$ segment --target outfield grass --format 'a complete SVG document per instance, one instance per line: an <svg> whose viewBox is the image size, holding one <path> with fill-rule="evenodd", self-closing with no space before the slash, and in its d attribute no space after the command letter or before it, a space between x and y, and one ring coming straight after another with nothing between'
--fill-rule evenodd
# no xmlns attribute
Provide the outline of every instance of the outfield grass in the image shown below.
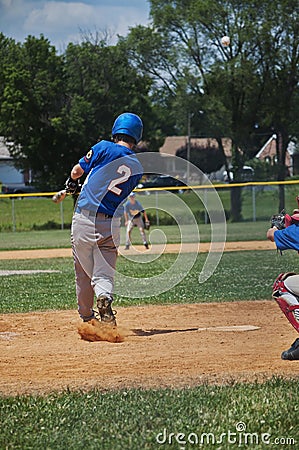
<svg viewBox="0 0 299 450"><path fill-rule="evenodd" d="M235 383L225 386L214 386L202 385L195 388L154 390L133 389L107 392L93 391L86 393L73 393L69 392L43 397L32 397L2 398L0 406L1 418L0 448L19 450L36 449L109 450L206 449L218 449L251 448L255 450L269 448L298 448L299 436L297 394L298 381L287 381L275 378L261 385Z"/></svg>
<svg viewBox="0 0 299 450"><path fill-rule="evenodd" d="M68 197L60 204L53 203L49 197L26 197L22 199L17 198L13 200L1 197L0 200L0 231L12 231L14 228L18 231L24 231L57 228L61 228L62 222L66 227L70 225L73 211L73 199Z"/></svg>

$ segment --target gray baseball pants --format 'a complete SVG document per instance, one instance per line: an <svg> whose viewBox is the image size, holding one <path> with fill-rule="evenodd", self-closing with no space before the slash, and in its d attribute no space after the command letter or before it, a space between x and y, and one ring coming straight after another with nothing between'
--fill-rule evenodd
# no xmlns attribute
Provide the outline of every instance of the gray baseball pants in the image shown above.
<svg viewBox="0 0 299 450"><path fill-rule="evenodd" d="M93 315L94 295L98 296L113 293L114 277L119 244L120 242L120 218L111 218L101 213L95 214L85 210L81 210L80 213L75 212L73 216L71 234L72 250L73 254L76 282L76 291L78 306L78 312L82 318L87 318Z"/></svg>
<svg viewBox="0 0 299 450"><path fill-rule="evenodd" d="M147 242L146 237L144 230L144 224L143 220L141 216L135 218L129 219L126 230L126 246L129 246L131 243L130 237L132 229L136 226L139 228L140 234L142 238L142 240L144 244Z"/></svg>

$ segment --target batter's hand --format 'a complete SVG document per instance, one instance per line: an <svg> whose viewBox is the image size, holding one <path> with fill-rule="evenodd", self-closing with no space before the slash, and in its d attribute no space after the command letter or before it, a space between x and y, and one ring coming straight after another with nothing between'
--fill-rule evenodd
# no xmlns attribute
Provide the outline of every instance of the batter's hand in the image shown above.
<svg viewBox="0 0 299 450"><path fill-rule="evenodd" d="M79 189L79 179L74 180L70 177L66 180L65 185L65 189L67 193L72 195L76 193Z"/></svg>
<svg viewBox="0 0 299 450"><path fill-rule="evenodd" d="M66 190L62 190L58 192L54 195L53 194L52 201L55 203L59 203L63 201L67 194Z"/></svg>

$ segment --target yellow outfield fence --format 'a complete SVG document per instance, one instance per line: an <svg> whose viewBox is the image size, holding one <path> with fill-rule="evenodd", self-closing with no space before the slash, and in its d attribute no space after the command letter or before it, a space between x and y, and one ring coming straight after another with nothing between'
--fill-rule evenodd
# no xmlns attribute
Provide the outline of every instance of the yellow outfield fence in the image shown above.
<svg viewBox="0 0 299 450"><path fill-rule="evenodd" d="M256 181L248 182L230 183L208 184L196 185L180 186L162 187L140 188L135 188L134 192L139 192L141 193L151 191L173 191L186 190L209 189L224 189L239 187L267 186L290 185L295 185L299 184L299 178L298 180L276 181ZM37 197L51 197L57 193L57 191L52 192L40 192L32 193L0 194L0 198L4 198Z"/></svg>
<svg viewBox="0 0 299 450"><path fill-rule="evenodd" d="M212 189L221 189L226 188L224 189L239 187L265 186L286 185L294 185L299 184L299 180L288 180L286 181L278 181L248 182L230 183L208 184L197 185L183 186L162 187L142 188L136 188L135 191L137 192L152 191L175 190L181 190Z"/></svg>
<svg viewBox="0 0 299 450"><path fill-rule="evenodd" d="M284 186L285 198L285 210L290 211L297 207L296 197L299 193L299 180L288 180L286 181L273 181L215 184L210 183L201 185L160 187L135 189L138 199L150 214L152 223L170 225L174 223L172 217L172 206L175 202L171 199L171 195L179 195L182 201L190 208L198 223L209 223L209 218L207 210L210 189L215 190L220 198L228 220L231 208L231 190L235 188L241 188L242 214L242 220L250 221L267 220L273 214L278 212L280 186ZM0 194L0 231L21 231L25 230L69 227L71 221L75 199L70 195L62 202L56 205L51 199L56 192L38 192L34 193ZM194 191L198 191L198 195L194 195ZM174 216L179 215L176 210Z"/></svg>

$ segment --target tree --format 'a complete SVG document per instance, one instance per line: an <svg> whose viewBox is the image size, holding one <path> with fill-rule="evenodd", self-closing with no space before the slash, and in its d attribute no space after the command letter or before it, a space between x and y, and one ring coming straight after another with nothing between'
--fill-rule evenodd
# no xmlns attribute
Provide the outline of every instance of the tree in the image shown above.
<svg viewBox="0 0 299 450"><path fill-rule="evenodd" d="M155 143L157 127L152 126L155 122L155 116L148 93L152 83L149 77L140 74L129 64L125 47L121 45L109 47L103 42L98 43L84 42L79 45L69 44L64 55L58 56L54 47L42 35L39 39L29 36L23 45L14 43L0 34L0 50L4 63L0 72L0 77L4 86L0 94L1 101L0 122L1 133L15 144L11 152L22 168L32 168L36 184L43 188L60 188L74 163L100 138L110 139L112 126L117 115L125 111L132 111L141 115L145 124L145 138Z"/></svg>
<svg viewBox="0 0 299 450"><path fill-rule="evenodd" d="M278 170L277 181L285 181L286 169L285 165L287 148L289 143L298 133L298 111L299 53L299 3L295 0L279 0L271 3L274 7L265 9L265 20L261 27L257 37L257 52L259 56L259 69L261 73L261 77L264 81L264 93L263 98L257 120L276 134ZM284 186L280 184L278 212L285 208Z"/></svg>
<svg viewBox="0 0 299 450"><path fill-rule="evenodd" d="M6 96L8 95L6 81L14 70L15 62L20 59L20 47L13 39L5 37L4 33L0 33L0 56L1 60L0 71L0 112L2 112L3 104ZM0 114L0 133L3 134L3 122Z"/></svg>
<svg viewBox="0 0 299 450"><path fill-rule="evenodd" d="M58 137L54 125L59 119L64 97L64 82L62 58L56 55L55 49L42 35L39 39L29 35L24 44L11 45L9 50L10 56L4 66L4 90L2 96L0 123L1 132L15 144L11 150L12 155L23 168L31 168L36 176L36 182L41 186L51 185L55 180L55 175L60 168L61 156L65 150L64 141ZM12 61L13 54L17 57Z"/></svg>
<svg viewBox="0 0 299 450"><path fill-rule="evenodd" d="M279 90L271 81L270 73L277 63L277 57L283 63L285 74L298 72L298 45L295 38L298 25L298 2L286 0L277 0L273 2L258 2L254 0L245 3L234 0L221 1L217 0L151 0L152 27L137 27L131 31L128 41L131 47L131 57L137 66L151 75L156 82L157 89L162 89L179 98L184 98L184 102L180 102L181 108L185 113L195 112L199 104L206 117L207 130L212 133L208 137L231 137L233 148L233 164L234 180L237 181L244 162L252 151L252 141L256 132L256 124L267 126L270 134L270 125L260 114L263 105L269 104L269 94L273 88L279 96ZM235 187L232 191L232 220L241 219L241 191ZM278 32L282 36L287 21L291 22L286 29L292 31L293 39L280 44L271 45ZM230 35L232 44L227 48L221 45L222 35ZM277 111L278 116L283 116L284 111ZM286 48L289 58L285 62ZM286 147L283 141L282 148Z"/></svg>
<svg viewBox="0 0 299 450"><path fill-rule="evenodd" d="M190 149L190 162L196 166L204 173L209 174L218 170L224 165L224 157L222 152L217 148L213 146L208 144L207 146L192 145ZM187 150L186 145L177 151L176 155L184 159L187 159Z"/></svg>
<svg viewBox="0 0 299 450"><path fill-rule="evenodd" d="M96 40L90 38L79 45L69 44L64 55L66 86L66 102L62 114L64 119L60 125L68 139L69 149L69 164L70 168L91 146L100 139L106 139L110 140L112 125L116 117L125 111L132 111L141 116L145 124L144 139L154 142L156 136L154 132L155 128L150 125L154 123L155 117L149 96L149 92L152 82L148 76L141 74L129 63L125 47L120 43L114 46L107 46L105 42Z"/></svg>

